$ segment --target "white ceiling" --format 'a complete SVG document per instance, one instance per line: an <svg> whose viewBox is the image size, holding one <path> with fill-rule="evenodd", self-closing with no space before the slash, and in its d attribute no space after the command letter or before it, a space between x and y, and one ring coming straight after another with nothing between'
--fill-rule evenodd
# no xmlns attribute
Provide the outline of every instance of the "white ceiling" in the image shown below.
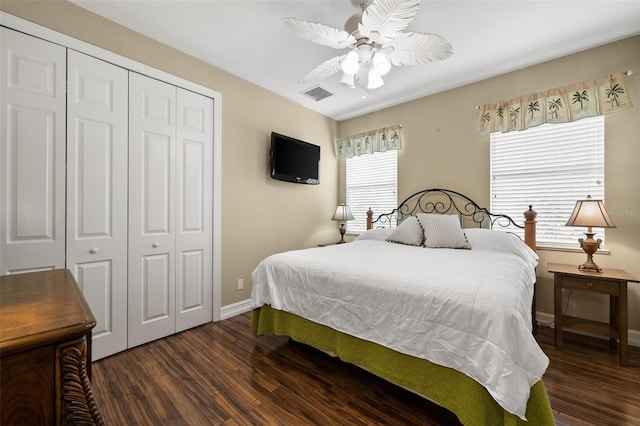
<svg viewBox="0 0 640 426"><path fill-rule="evenodd" d="M339 85L340 73L314 84L300 84L297 80L322 61L347 51L338 51L300 39L284 25L283 18L294 17L342 28L349 17L358 11L357 0L328 1L314 0L281 1L263 0L199 0L195 1L179 0L70 0L75 4L175 48L304 106L337 120L342 120L491 77L640 33L640 0L625 1L611 0L590 1L586 0L503 0L499 1L477 0L423 0L417 15L407 30L440 35L452 44L455 54L446 60L418 66L394 67L386 77L384 87L362 99L364 93ZM334 95L318 102L300 93L319 84Z"/></svg>

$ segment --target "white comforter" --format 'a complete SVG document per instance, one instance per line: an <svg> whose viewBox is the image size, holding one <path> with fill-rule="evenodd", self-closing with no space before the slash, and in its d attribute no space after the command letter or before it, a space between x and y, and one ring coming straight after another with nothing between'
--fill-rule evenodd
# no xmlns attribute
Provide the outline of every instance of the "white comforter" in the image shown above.
<svg viewBox="0 0 640 426"><path fill-rule="evenodd" d="M430 249L371 240L362 240L346 244L287 252L271 256L260 263L253 273L252 304L254 308L267 304L276 309L295 314L345 333L463 372L484 386L504 409L524 419L530 387L541 378L549 362L531 334L531 305L536 262L515 254L485 250Z"/></svg>

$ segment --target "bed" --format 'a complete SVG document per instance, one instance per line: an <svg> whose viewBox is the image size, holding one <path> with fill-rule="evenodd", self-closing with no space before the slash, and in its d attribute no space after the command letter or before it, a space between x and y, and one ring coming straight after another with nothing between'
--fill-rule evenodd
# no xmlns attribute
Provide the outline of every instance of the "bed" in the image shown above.
<svg viewBox="0 0 640 426"><path fill-rule="evenodd" d="M279 253L264 259L252 273L252 332L257 336L269 333L284 335L339 357L344 361L358 365L383 378L413 391L450 410L466 425L555 424L542 378L549 362L532 335L535 273L535 212L529 206L522 226L508 216L492 213L457 191L435 188L418 192L407 198L397 208L374 219L370 211L367 223L368 230L351 243ZM513 233L495 228L524 229L524 242Z"/></svg>

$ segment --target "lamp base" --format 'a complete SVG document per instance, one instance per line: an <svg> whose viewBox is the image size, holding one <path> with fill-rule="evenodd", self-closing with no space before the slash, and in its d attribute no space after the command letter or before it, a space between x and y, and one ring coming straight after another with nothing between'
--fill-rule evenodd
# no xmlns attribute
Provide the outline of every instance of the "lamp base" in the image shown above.
<svg viewBox="0 0 640 426"><path fill-rule="evenodd" d="M340 241L339 241L335 244L339 244L346 243L346 242L344 239L344 235L346 230L345 229L344 224L341 224L339 230L341 237Z"/></svg>
<svg viewBox="0 0 640 426"><path fill-rule="evenodd" d="M602 268L601 268L596 264L595 264L591 258L588 258L588 260L582 264L578 266L578 269L582 271L591 272L602 272Z"/></svg>
<svg viewBox="0 0 640 426"><path fill-rule="evenodd" d="M579 241L581 247L587 255L587 260L583 264L579 265L578 269L582 271L593 272L602 272L602 268L599 267L593 260L593 254L598 250L602 240L600 239L595 240L593 237L595 234L591 232L585 232L587 239L580 238ZM589 231L592 229L589 227Z"/></svg>

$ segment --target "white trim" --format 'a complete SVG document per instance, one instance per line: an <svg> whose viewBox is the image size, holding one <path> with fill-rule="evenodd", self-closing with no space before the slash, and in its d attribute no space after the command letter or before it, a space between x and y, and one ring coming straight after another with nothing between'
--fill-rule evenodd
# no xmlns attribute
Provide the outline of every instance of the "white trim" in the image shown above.
<svg viewBox="0 0 640 426"><path fill-rule="evenodd" d="M227 319L232 317L238 315L251 311L251 302L250 298L245 300L228 305L222 307L222 311L221 320ZM538 311L536 313L536 318L538 326L555 328L555 315ZM628 332L628 344L631 346L635 346L640 347L640 331L629 329ZM607 339L600 335L598 335L567 329L577 334L604 339Z"/></svg>
<svg viewBox="0 0 640 426"><path fill-rule="evenodd" d="M208 97L212 98L214 103L213 162L213 257L212 261L213 273L213 322L221 319L221 206L221 184L222 176L221 172L222 116L222 94L212 89L149 66L96 46L39 25L7 13L0 11L0 25L37 37L86 54L138 73L172 84Z"/></svg>
<svg viewBox="0 0 640 426"><path fill-rule="evenodd" d="M228 305L222 307L221 321L250 311L251 311L251 302L250 298L245 300ZM538 326L542 326L546 327L555 328L554 315L548 313L537 311L536 316ZM640 347L640 331L629 329L628 332L628 344L631 346L635 346ZM571 331L582 335L606 339L604 336L598 335L571 330Z"/></svg>
<svg viewBox="0 0 640 426"><path fill-rule="evenodd" d="M251 311L251 302L250 298L245 300L228 305L222 307L221 311L221 321L232 317L238 315Z"/></svg>
<svg viewBox="0 0 640 426"><path fill-rule="evenodd" d="M640 347L640 331L636 330L629 329L628 332L628 345L638 347Z"/></svg>
<svg viewBox="0 0 640 426"><path fill-rule="evenodd" d="M555 328L555 317L553 314L537 311L536 312L536 319L538 326L542 326L546 327ZM631 329L628 329L628 345L631 346L640 347L640 331ZM562 328L577 334L604 339L608 339L603 336L565 328Z"/></svg>
<svg viewBox="0 0 640 426"><path fill-rule="evenodd" d="M580 253L585 253L583 249L580 247L575 248L567 247L556 246L538 245L536 243L536 250L557 251L565 252ZM610 255L611 253L609 249L603 248L599 248L595 254L602 255Z"/></svg>
<svg viewBox="0 0 640 426"><path fill-rule="evenodd" d="M214 140L213 153L213 204L212 208L213 212L213 272L213 322L217 321L221 319L221 256L222 246L221 242L222 232L222 216L221 212L222 200L222 175L221 171L222 163L222 151L221 147L222 135L222 97L220 94L214 101L214 131L213 136Z"/></svg>

